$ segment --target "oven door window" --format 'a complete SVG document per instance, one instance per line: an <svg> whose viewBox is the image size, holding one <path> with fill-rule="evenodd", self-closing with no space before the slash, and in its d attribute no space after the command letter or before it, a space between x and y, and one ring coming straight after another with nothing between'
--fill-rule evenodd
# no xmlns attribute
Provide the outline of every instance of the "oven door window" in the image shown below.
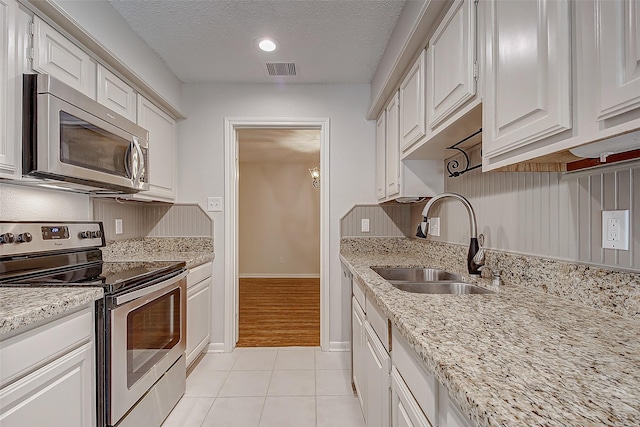
<svg viewBox="0 0 640 427"><path fill-rule="evenodd" d="M126 162L130 154L130 141L111 133L73 115L60 110L60 161L69 164L103 172L118 176L129 178Z"/></svg>
<svg viewBox="0 0 640 427"><path fill-rule="evenodd" d="M180 289L176 289L132 311L127 314L127 387L130 388L174 347L179 344L181 331L180 324Z"/></svg>

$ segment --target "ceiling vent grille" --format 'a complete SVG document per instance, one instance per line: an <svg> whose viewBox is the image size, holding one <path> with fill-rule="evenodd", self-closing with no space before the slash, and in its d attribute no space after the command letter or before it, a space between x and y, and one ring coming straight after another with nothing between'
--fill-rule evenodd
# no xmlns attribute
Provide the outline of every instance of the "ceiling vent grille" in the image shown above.
<svg viewBox="0 0 640 427"><path fill-rule="evenodd" d="M272 77L292 76L296 76L296 64L293 62L267 62L266 65L268 75Z"/></svg>

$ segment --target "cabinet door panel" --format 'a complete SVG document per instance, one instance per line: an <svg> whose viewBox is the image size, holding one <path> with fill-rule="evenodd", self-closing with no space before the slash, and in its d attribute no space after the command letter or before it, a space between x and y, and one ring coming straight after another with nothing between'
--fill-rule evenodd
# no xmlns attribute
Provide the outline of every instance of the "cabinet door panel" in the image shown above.
<svg viewBox="0 0 640 427"><path fill-rule="evenodd" d="M400 85L399 93L400 97L400 134L402 150L404 151L425 135L425 83L424 79L426 54L423 50L421 54Z"/></svg>
<svg viewBox="0 0 640 427"><path fill-rule="evenodd" d="M393 367L391 371L391 423L392 427L431 427L431 425L420 408L399 372Z"/></svg>
<svg viewBox="0 0 640 427"><path fill-rule="evenodd" d="M149 101L140 95L138 101L138 124L149 131L149 162L148 169L150 188L145 194L171 200L175 199L176 166L175 123L170 117Z"/></svg>
<svg viewBox="0 0 640 427"><path fill-rule="evenodd" d="M365 346L366 346L364 329L365 321L365 314L354 296L352 299L352 337L353 381L360 404L361 409L366 421L366 415L367 411L366 404L366 371Z"/></svg>
<svg viewBox="0 0 640 427"><path fill-rule="evenodd" d="M570 27L569 4L567 0L552 1L542 0L530 0L514 2L492 0L488 6L485 108L483 118L485 135L483 148L486 156L496 155L520 147L572 128L570 88Z"/></svg>
<svg viewBox="0 0 640 427"><path fill-rule="evenodd" d="M370 324L365 322L366 350L367 394L366 392L367 402L367 427L389 427L390 418L389 413L390 398L389 377L390 358L388 354Z"/></svg>
<svg viewBox="0 0 640 427"><path fill-rule="evenodd" d="M431 39L427 55L428 59L427 74L429 83L427 93L429 98L428 107L429 127L432 129L445 120L467 101L475 95L476 89L473 67L475 56L475 10L472 0L458 0L451 8Z"/></svg>
<svg viewBox="0 0 640 427"><path fill-rule="evenodd" d="M386 112L384 109L377 121L376 136L376 195L379 201L380 200L384 199L386 195Z"/></svg>
<svg viewBox="0 0 640 427"><path fill-rule="evenodd" d="M398 95L396 94L386 109L386 187L386 197L397 195L400 191L400 174L399 145L399 106Z"/></svg>
<svg viewBox="0 0 640 427"><path fill-rule="evenodd" d="M97 101L106 106L115 112L127 118L132 121L136 122L136 94L133 89L118 77L100 65L98 68L98 82Z"/></svg>
<svg viewBox="0 0 640 427"><path fill-rule="evenodd" d="M95 388L93 384L94 356L92 343L88 343L83 346L3 389L0 393L0 423L3 427L22 426L38 426L53 425L86 427L95 426L96 417L95 412Z"/></svg>
<svg viewBox="0 0 640 427"><path fill-rule="evenodd" d="M596 38L597 52L597 67L599 71L599 105L598 120L607 119L640 107L640 4L636 0L619 1L596 0L596 20L599 24Z"/></svg>
<svg viewBox="0 0 640 427"><path fill-rule="evenodd" d="M34 17L34 48L33 69L39 72L49 74L91 98L96 100L96 65L90 56L39 18Z"/></svg>
<svg viewBox="0 0 640 427"><path fill-rule="evenodd" d="M206 280L192 287L187 290L187 335L186 344L187 366L193 362L208 343L210 335L210 325L211 287L212 279L206 279Z"/></svg>

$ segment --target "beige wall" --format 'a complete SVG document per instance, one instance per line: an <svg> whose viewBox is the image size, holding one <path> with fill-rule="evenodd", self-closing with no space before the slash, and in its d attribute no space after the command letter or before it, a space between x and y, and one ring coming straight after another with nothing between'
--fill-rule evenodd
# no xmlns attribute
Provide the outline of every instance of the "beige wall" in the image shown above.
<svg viewBox="0 0 640 427"><path fill-rule="evenodd" d="M320 190L313 187L308 169L319 163L265 163L241 162L239 169L239 277L320 277Z"/></svg>

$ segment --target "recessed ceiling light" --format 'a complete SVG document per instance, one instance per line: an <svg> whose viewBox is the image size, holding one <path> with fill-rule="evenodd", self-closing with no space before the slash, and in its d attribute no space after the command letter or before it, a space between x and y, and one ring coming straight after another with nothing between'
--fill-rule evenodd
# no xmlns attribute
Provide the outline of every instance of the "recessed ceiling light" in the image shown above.
<svg viewBox="0 0 640 427"><path fill-rule="evenodd" d="M265 52L274 52L278 47L278 43L275 39L269 38L262 38L256 41L259 48L260 49Z"/></svg>

